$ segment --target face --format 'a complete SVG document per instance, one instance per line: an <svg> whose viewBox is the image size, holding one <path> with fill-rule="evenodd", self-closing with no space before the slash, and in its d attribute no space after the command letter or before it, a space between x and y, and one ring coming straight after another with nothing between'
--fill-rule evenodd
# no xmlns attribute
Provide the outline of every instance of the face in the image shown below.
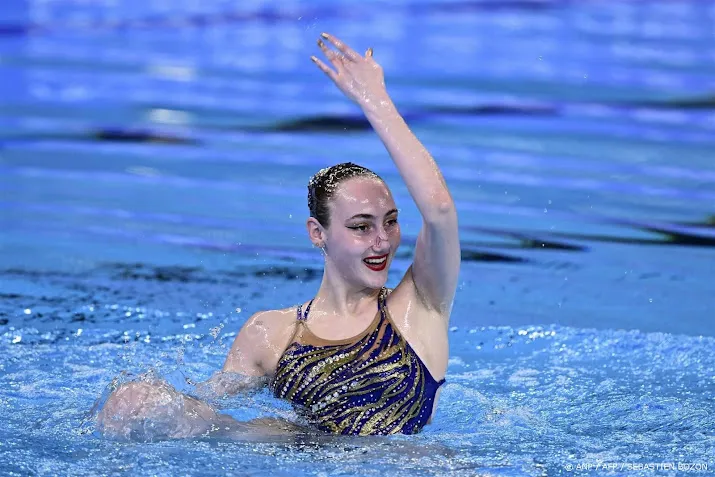
<svg viewBox="0 0 715 477"><path fill-rule="evenodd" d="M389 267L401 240L400 229L397 220L398 213L390 191L381 180L369 177L357 177L345 181L340 184L330 203L331 219L325 242L328 257L345 279L360 286L379 288L385 284Z"/></svg>

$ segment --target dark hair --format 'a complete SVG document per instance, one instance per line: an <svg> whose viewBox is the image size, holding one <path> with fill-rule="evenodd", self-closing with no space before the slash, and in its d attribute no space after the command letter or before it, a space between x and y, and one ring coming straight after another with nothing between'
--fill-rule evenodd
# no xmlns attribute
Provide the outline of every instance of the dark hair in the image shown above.
<svg viewBox="0 0 715 477"><path fill-rule="evenodd" d="M312 176L308 184L308 205L311 216L315 218L326 230L330 224L330 217L329 202L333 197L338 187L343 181L356 177L371 177L376 178L382 181L382 178L372 171L364 167L349 162L339 164L326 168L322 169Z"/></svg>

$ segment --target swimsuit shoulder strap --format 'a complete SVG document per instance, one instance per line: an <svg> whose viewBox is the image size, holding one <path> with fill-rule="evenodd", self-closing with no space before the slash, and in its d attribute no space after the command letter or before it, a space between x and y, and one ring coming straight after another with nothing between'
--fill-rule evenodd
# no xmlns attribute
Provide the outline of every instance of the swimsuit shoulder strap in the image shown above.
<svg viewBox="0 0 715 477"><path fill-rule="evenodd" d="M386 299L389 294L391 290L385 287L383 287L380 291L378 295L378 309L381 310L386 306Z"/></svg>
<svg viewBox="0 0 715 477"><path fill-rule="evenodd" d="M302 311L302 305L298 305L297 312L297 321L304 324L308 317L309 311L314 299L311 299L311 300L306 307L304 314Z"/></svg>
<svg viewBox="0 0 715 477"><path fill-rule="evenodd" d="M386 300L388 296L392 290L385 287L383 287L380 291L378 295L378 311L382 319L389 319L389 312L387 306Z"/></svg>
<svg viewBox="0 0 715 477"><path fill-rule="evenodd" d="M289 345L299 340L301 334L301 323L305 326L305 322L307 319L313 300L311 300L306 307L305 312L304 313L302 309L302 305L298 305L297 309L296 320L294 330L292 335L287 345Z"/></svg>

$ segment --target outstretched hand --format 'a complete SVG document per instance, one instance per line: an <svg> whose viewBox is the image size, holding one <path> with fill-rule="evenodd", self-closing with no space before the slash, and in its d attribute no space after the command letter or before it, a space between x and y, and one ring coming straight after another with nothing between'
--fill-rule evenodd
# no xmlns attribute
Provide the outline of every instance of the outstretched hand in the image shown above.
<svg viewBox="0 0 715 477"><path fill-rule="evenodd" d="M372 48L368 49L363 57L334 36L324 33L320 35L335 47L337 51L329 48L322 39L318 39L318 45L332 66L332 68L313 55L311 58L316 64L336 85L346 96L363 108L379 105L379 103L388 99L388 95L386 91L382 67L372 58Z"/></svg>

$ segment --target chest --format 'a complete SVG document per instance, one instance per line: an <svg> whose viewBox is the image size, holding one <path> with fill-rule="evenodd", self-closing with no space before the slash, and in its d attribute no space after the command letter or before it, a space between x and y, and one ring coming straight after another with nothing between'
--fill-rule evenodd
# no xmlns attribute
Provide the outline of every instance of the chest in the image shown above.
<svg viewBox="0 0 715 477"><path fill-rule="evenodd" d="M279 362L272 386L275 396L292 402L314 424L325 431L349 434L376 434L400 432L407 433L417 432L427 421L431 415L438 384L405 340L387 324L353 345L331 346L316 346L294 343L285 352Z"/></svg>
<svg viewBox="0 0 715 477"><path fill-rule="evenodd" d="M384 324L371 333L351 343L327 345L306 344L296 341L288 347L279 360L274 379L275 395L309 407L325 398L349 398L354 388L388 380L403 380L409 375L410 369L409 354L404 341L389 325Z"/></svg>

